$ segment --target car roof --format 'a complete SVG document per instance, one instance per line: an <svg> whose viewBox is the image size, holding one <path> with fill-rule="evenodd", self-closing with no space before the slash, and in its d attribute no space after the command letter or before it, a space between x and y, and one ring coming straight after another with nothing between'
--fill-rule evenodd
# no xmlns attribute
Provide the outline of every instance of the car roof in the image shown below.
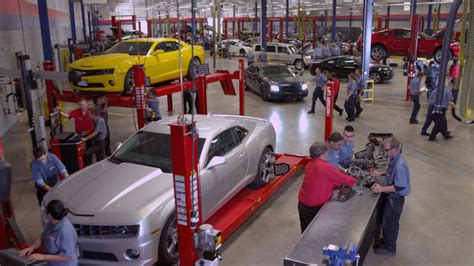
<svg viewBox="0 0 474 266"><path fill-rule="evenodd" d="M178 41L177 39L173 38L136 38L127 40L123 41L125 42L155 42L172 41Z"/></svg>
<svg viewBox="0 0 474 266"><path fill-rule="evenodd" d="M211 137L225 129L240 124L236 118L229 117L225 117L214 115L208 115L195 115L194 117L196 122L198 133L200 138L207 138ZM142 129L141 131L153 132L158 133L170 134L169 125L172 123L177 121L177 116L171 116L173 117L168 117L156 122L151 123ZM187 121L191 121L191 115L185 115Z"/></svg>

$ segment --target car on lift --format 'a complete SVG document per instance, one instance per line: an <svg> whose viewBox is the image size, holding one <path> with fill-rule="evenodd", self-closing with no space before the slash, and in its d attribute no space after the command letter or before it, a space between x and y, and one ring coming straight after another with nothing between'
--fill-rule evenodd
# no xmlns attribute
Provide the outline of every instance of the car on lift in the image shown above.
<svg viewBox="0 0 474 266"><path fill-rule="evenodd" d="M278 43L268 42L266 48L267 60L272 62L281 63L289 65L293 65L297 70L301 70L310 65L311 61L311 57L308 55L302 55L297 53L297 49L294 45L282 43ZM257 44L254 44L252 50L257 57L261 52L261 43Z"/></svg>
<svg viewBox="0 0 474 266"><path fill-rule="evenodd" d="M242 41L238 39L230 39L222 41L223 45L227 45L228 42L229 46L229 53L234 56L237 55L244 56L249 53L249 52L251 48L248 46Z"/></svg>
<svg viewBox="0 0 474 266"><path fill-rule="evenodd" d="M310 72L312 75L316 75L315 71L316 67L320 68L322 73L327 75L332 72L336 73L338 79L346 79L350 73L354 73L355 70L361 68L361 63L358 57L352 56L344 56L338 56L314 62L310 67ZM394 77L394 73L393 68L378 64L370 64L369 74L369 78L373 80L377 84L386 81L390 80Z"/></svg>
<svg viewBox="0 0 474 266"><path fill-rule="evenodd" d="M259 94L264 102L265 101L280 99L290 99L301 100L308 95L308 85L297 75L295 73L290 67L284 64L264 63L254 63L245 70L245 86L246 90L250 90Z"/></svg>
<svg viewBox="0 0 474 266"><path fill-rule="evenodd" d="M372 33L371 56L372 60L377 61L381 60L389 56L409 56L409 51L411 39L411 29L407 28L394 28L392 29L388 29ZM442 37L444 30L441 30L430 36L422 32L419 33L418 38L418 51L417 53L419 57L433 58L437 63L441 62L443 39ZM457 57L459 56L459 46L457 42L451 42L450 47L450 58ZM362 36L359 36L357 43L357 47L361 52L362 46Z"/></svg>
<svg viewBox="0 0 474 266"><path fill-rule="evenodd" d="M108 92L121 92L130 93L134 86L133 66L137 64L144 65L146 78L149 79L150 84L154 84L172 80L178 79L180 75L180 69L179 50L181 47L182 61L183 67L182 71L189 79L195 72L190 69L192 59L196 66L205 62L205 56L202 46L196 45L194 48L194 58L192 58L192 46L186 43L172 38L139 38L121 42L115 45L103 53L78 60L69 65L69 70L78 72L82 79L69 83L71 88L81 91Z"/></svg>
<svg viewBox="0 0 474 266"><path fill-rule="evenodd" d="M169 124L177 120L176 116L151 123L135 133L129 138L108 158L79 171L62 181L47 193L42 203L43 210L52 199L61 200L70 210L68 217L76 230L80 264L143 265L154 265L158 260L162 263L177 263L178 255L175 206L173 183L170 134ZM274 178L274 154L276 139L275 130L269 121L252 117L225 115L194 115L198 133L197 148L199 168L202 218L204 222L245 187L256 188L263 186Z"/></svg>

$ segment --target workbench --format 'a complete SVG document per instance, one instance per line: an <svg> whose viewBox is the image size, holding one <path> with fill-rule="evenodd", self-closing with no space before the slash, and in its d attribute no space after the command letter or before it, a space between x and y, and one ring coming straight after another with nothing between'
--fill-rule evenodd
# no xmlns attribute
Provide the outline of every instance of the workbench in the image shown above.
<svg viewBox="0 0 474 266"><path fill-rule="evenodd" d="M356 194L345 202L338 202L337 195L338 190L335 190L331 199L321 209L284 260L284 266L315 265L327 265L327 257L323 255L323 248L331 244L340 246L347 242L351 242L355 243L361 257L360 263L362 263L371 246L374 233L376 210L380 198L380 194L375 194L370 190L362 186L355 186L354 189L358 190L362 188L363 194L359 195Z"/></svg>

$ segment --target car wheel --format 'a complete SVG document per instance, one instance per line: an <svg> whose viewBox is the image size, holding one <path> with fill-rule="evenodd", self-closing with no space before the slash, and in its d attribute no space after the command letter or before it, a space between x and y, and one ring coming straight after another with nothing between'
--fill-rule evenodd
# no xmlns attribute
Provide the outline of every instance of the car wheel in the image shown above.
<svg viewBox="0 0 474 266"><path fill-rule="evenodd" d="M275 176L274 170L275 158L274 154L270 147L266 147L262 153L259 163L258 170L257 174L254 181L249 185L250 188L255 189L260 187L270 182Z"/></svg>
<svg viewBox="0 0 474 266"><path fill-rule="evenodd" d="M440 64L442 57L442 48L438 48L438 50L437 48L433 55L433 58L436 63ZM452 53L450 50L449 55L448 61L452 59Z"/></svg>
<svg viewBox="0 0 474 266"><path fill-rule="evenodd" d="M246 53L244 49L241 49L239 53L239 54L241 57L245 57Z"/></svg>
<svg viewBox="0 0 474 266"><path fill-rule="evenodd" d="M265 101L269 101L269 96L265 93L263 89L260 89L260 95L262 100Z"/></svg>
<svg viewBox="0 0 474 266"><path fill-rule="evenodd" d="M190 61L188 69L188 72L185 79L192 80L193 76L197 76L196 75L198 69L198 66L201 64L200 59L195 57L192 61ZM194 63L194 72L193 69L193 61Z"/></svg>
<svg viewBox="0 0 474 266"><path fill-rule="evenodd" d="M124 84L124 88L123 93L126 94L131 94L133 89L135 85L134 80L134 72L132 67L131 69L129 69L125 77Z"/></svg>
<svg viewBox="0 0 474 266"><path fill-rule="evenodd" d="M372 60L377 61L384 59L387 55L386 49L381 45L373 45L371 49L371 56Z"/></svg>
<svg viewBox="0 0 474 266"><path fill-rule="evenodd" d="M171 264L177 263L179 258L178 247L178 239L176 221L176 216L174 212L173 212L166 222L160 237L159 246L159 259L160 263Z"/></svg>
<svg viewBox="0 0 474 266"><path fill-rule="evenodd" d="M373 80L375 84L379 84L380 83L382 79L381 80L381 75L377 72L372 72L371 74L370 72L369 78Z"/></svg>
<svg viewBox="0 0 474 266"><path fill-rule="evenodd" d="M316 74L315 69L317 68L315 66L311 66L310 69L310 74L313 76L317 75Z"/></svg>
<svg viewBox="0 0 474 266"><path fill-rule="evenodd" d="M301 70L304 69L304 63L301 59L297 59L296 61L295 59L294 65L297 70Z"/></svg>

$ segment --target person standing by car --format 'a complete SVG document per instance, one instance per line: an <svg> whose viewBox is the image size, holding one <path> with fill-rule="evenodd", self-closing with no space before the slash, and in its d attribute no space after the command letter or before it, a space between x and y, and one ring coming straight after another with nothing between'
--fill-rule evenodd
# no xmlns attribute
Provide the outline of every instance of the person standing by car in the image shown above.
<svg viewBox="0 0 474 266"><path fill-rule="evenodd" d="M354 73L350 73L348 76L347 91L347 95L346 100L344 105L346 112L348 116L346 119L347 121L351 122L355 120L355 108L358 96L357 91L357 87L356 78Z"/></svg>
<svg viewBox="0 0 474 266"><path fill-rule="evenodd" d="M148 89L145 90L147 91L147 95L146 102L149 108L151 108L155 114L154 121L157 121L162 119L160 111L160 106L158 96L157 98L155 90L146 88ZM183 93L189 92L186 90Z"/></svg>
<svg viewBox="0 0 474 266"><path fill-rule="evenodd" d="M411 79L409 85L411 98L413 102L413 107L409 122L411 124L418 124L417 115L420 109L420 97L421 93L420 89L421 85L421 80L423 76L423 72L419 71L416 75L416 76Z"/></svg>
<svg viewBox="0 0 474 266"><path fill-rule="evenodd" d="M101 116L104 120L106 125L107 131L107 136L105 140L105 154L107 157L111 155L112 154L110 144L110 132L108 122L108 98L104 96L102 96L93 100L95 104L97 109L101 112Z"/></svg>
<svg viewBox="0 0 474 266"><path fill-rule="evenodd" d="M338 106L337 103L338 96L340 89L340 82L336 77L336 73L332 72L329 76L329 80L334 83L333 89L334 101L334 108L338 113L339 111L339 116L342 116L343 112L343 109Z"/></svg>
<svg viewBox="0 0 474 266"><path fill-rule="evenodd" d="M316 43L316 44L313 51L313 60L320 60L322 56L322 53L321 48L320 48L318 43Z"/></svg>
<svg viewBox="0 0 474 266"><path fill-rule="evenodd" d="M407 161L404 156L400 153L400 143L396 138L392 137L383 141L382 144L385 151L390 160L386 173L376 171L372 172L374 176L381 176L385 175L383 186L376 183L372 187L373 193L381 193L381 198L377 210L374 245L374 251L376 255L391 256L395 256L397 245L396 246L399 230L399 223L406 196L411 192L410 179L410 174ZM380 239L381 231L383 232L383 239Z"/></svg>
<svg viewBox="0 0 474 266"><path fill-rule="evenodd" d="M454 104L456 104L457 100L458 93L459 91L456 87L457 77L458 79L459 73L459 68L458 61L457 59L453 59L453 63L450 67L449 71L450 85L452 89Z"/></svg>
<svg viewBox="0 0 474 266"><path fill-rule="evenodd" d="M76 252L77 233L74 227L66 216L69 212L69 211L60 200L51 200L47 206L46 211L48 218L48 223L45 228L40 237L37 238L33 245L20 251L19 256L23 257L27 256L28 262L32 263L44 261L53 266L74 266L78 265L78 260ZM40 247L44 247L44 253L34 253L34 251Z"/></svg>
<svg viewBox="0 0 474 266"><path fill-rule="evenodd" d="M332 46L332 52L331 50L332 56L339 56L341 54L340 47L335 43L333 43Z"/></svg>
<svg viewBox="0 0 474 266"><path fill-rule="evenodd" d="M91 118L89 114L89 110L87 101L85 98L81 98L78 103L79 104L79 108L72 111L68 113L61 112L61 115L69 119L74 119L75 123L75 131L78 135L85 136L86 136L92 132L94 128L94 122Z"/></svg>
<svg viewBox="0 0 474 266"><path fill-rule="evenodd" d="M355 72L356 76L357 90L357 94L355 108L355 118L358 118L363 111L363 109L361 106L362 101L365 87L365 79L362 75L362 73L360 69L356 69Z"/></svg>
<svg viewBox="0 0 474 266"><path fill-rule="evenodd" d="M249 49L249 52L247 54L247 65L248 67L252 65L253 65L253 64L255 60L255 55L252 49Z"/></svg>
<svg viewBox="0 0 474 266"><path fill-rule="evenodd" d="M312 160L306 165L303 182L299 191L298 200L298 210L301 229L301 233L303 233L324 204L331 198L334 188L339 185L354 186L357 181L353 178L340 172L338 169L326 161L327 157L327 145L323 142L315 142L310 148L310 156Z"/></svg>
<svg viewBox="0 0 474 266"><path fill-rule="evenodd" d="M84 142L92 141L89 147L87 147L84 157L84 163L86 167L92 164L92 157L95 153L97 163L105 158L105 141L107 134L107 130L104 119L100 116L100 110L96 109L92 109L90 112L92 118L94 122L94 131L86 137L81 139Z"/></svg>
<svg viewBox="0 0 474 266"><path fill-rule="evenodd" d="M37 199L40 206L43 199L46 194L59 180L58 175L62 175L65 179L69 176L68 172L63 163L58 159L56 155L52 154L47 154L45 149L41 146L37 146L33 151L34 158L31 163L30 166L33 181L35 182L36 192Z"/></svg>
<svg viewBox="0 0 474 266"><path fill-rule="evenodd" d="M313 92L312 99L312 103L310 111L307 112L310 114L315 113L315 105L318 98L325 107L326 103L326 102L324 98L324 91L323 89L327 81L327 79L325 75L321 73L320 67L316 67L315 70L316 74L315 79L316 83L316 87L314 91Z"/></svg>
<svg viewBox="0 0 474 266"><path fill-rule="evenodd" d="M330 57L331 55L330 49L327 43L325 42L323 43L322 52L322 59L325 59Z"/></svg>
<svg viewBox="0 0 474 266"><path fill-rule="evenodd" d="M262 48L258 58L258 62L266 63L267 61L267 56L266 49L264 48Z"/></svg>
<svg viewBox="0 0 474 266"><path fill-rule="evenodd" d="M438 133L442 133L443 137L448 140L454 137L449 133L448 128L446 116L446 112L449 106L454 107L455 104L453 95L450 86L445 87L441 105L441 114L433 114L434 127L430 134L429 141L437 141L436 137ZM430 101L436 106L436 89L430 96Z"/></svg>
<svg viewBox="0 0 474 266"><path fill-rule="evenodd" d="M438 75L436 66L434 61L430 61L429 66L426 68L425 73L426 78L425 79L425 85L428 90L427 93L427 97L428 99L431 93L435 88L436 84L436 80L437 76Z"/></svg>
<svg viewBox="0 0 474 266"><path fill-rule="evenodd" d="M350 167L350 163L352 159L354 152L355 145L354 134L354 128L351 126L347 125L344 129L343 134L344 141L339 151L339 163L342 167L346 169Z"/></svg>

